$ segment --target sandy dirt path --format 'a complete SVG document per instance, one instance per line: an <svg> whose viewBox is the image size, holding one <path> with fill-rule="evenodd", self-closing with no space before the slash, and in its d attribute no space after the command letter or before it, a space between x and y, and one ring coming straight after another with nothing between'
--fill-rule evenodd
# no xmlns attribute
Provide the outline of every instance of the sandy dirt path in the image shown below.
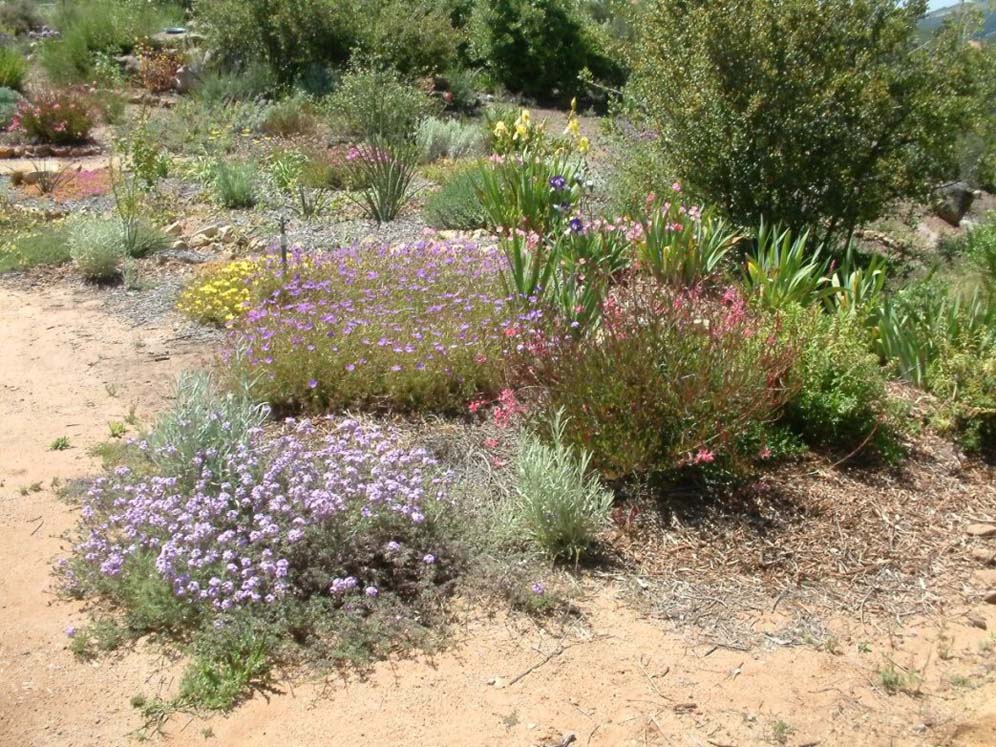
<svg viewBox="0 0 996 747"><path fill-rule="evenodd" d="M275 692L257 695L231 714L203 720L179 713L152 743L290 747L318 745L557 745L573 732L577 745L893 745L996 746L996 656L985 651L990 634L963 622L912 621L889 636L838 620L840 653L772 644L749 651L717 648L648 620L623 603L614 580L592 583L581 622L546 632L531 621L470 610L453 632L453 644L434 657L423 656L381 663L366 676L279 684ZM132 329L105 312L98 292L55 286L24 291L0 287L0 726L0 746L98 746L131 744L140 721L128 702L135 694L170 694L177 668L147 644L89 665L76 661L66 648L66 626L85 622L82 609L51 594L50 564L64 549L59 537L75 522L75 510L56 496L51 482L94 474L98 463L86 450L108 437L108 421L123 421L133 403L144 419L163 406L176 372L209 359L205 351L179 346L168 327ZM926 665L920 696L886 694L875 678L886 656L903 665ZM777 630L777 615L759 613L756 630ZM65 434L73 447L65 451L48 450L53 440ZM983 609L990 631L996 630L996 608ZM972 686L955 688L954 677L966 677ZM936 656L942 642L949 658Z"/></svg>

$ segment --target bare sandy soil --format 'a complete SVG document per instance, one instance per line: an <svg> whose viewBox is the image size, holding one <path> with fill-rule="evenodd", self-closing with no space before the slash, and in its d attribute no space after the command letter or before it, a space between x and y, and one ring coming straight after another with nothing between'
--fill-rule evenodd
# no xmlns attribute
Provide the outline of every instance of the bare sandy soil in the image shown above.
<svg viewBox="0 0 996 747"><path fill-rule="evenodd" d="M835 646L787 646L775 636L781 622L776 600L753 616L756 632L773 631L764 644L745 651L708 644L689 630L670 630L627 603L625 578L593 577L583 581L581 614L543 627L530 620L473 608L461 610L451 644L438 654L382 662L364 676L288 679L227 715L205 719L179 714L152 740L179 745L562 745L637 745L898 745L996 746L996 605L972 606L975 624L960 609L943 619L912 616L887 624L842 616L822 621L834 634ZM105 310L99 291L57 284L27 290L6 282L0 289L0 671L0 745L129 745L142 721L128 700L137 693L170 695L178 668L149 643L89 665L76 661L66 647L65 627L85 621L81 606L56 599L51 590L50 564L66 550L60 536L76 522L73 506L57 497L52 483L95 473L99 463L87 450L108 438L108 422L124 420L132 405L145 421L163 406L176 372L209 361L209 352L175 339L169 323L132 329ZM901 693L889 695L878 674L886 665L920 674ZM65 434L73 447L62 452L48 449L52 441ZM965 587L996 582L991 576L964 579Z"/></svg>

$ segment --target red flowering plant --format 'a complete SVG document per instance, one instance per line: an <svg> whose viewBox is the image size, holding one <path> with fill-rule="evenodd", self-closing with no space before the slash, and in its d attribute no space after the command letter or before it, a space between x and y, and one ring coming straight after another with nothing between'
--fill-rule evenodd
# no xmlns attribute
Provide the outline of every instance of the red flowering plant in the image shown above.
<svg viewBox="0 0 996 747"><path fill-rule="evenodd" d="M22 134L26 138L35 142L61 145L79 143L87 140L94 124L93 108L84 95L76 91L67 89L44 92L35 96L31 101L22 101L19 105L9 127L10 131Z"/></svg>
<svg viewBox="0 0 996 747"><path fill-rule="evenodd" d="M537 358L527 367L526 378L543 389L549 410L564 409L566 442L591 452L593 465L612 478L714 464L735 469L745 467L758 453L757 434L777 418L792 392L789 375L796 351L777 335L777 320L752 309L736 287L718 293L700 285L677 290L645 276L634 276L612 287L602 301L600 325L586 334L561 335L557 349Z"/></svg>

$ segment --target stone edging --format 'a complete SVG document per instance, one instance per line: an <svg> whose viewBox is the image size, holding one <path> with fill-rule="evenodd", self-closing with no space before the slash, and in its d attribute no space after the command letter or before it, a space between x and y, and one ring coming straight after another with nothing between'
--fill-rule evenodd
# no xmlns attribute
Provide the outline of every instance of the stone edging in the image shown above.
<svg viewBox="0 0 996 747"><path fill-rule="evenodd" d="M50 157L61 158L78 158L98 155L102 153L102 149L98 144L68 145L63 146L42 144L34 145L0 145L0 159L21 158L46 158Z"/></svg>

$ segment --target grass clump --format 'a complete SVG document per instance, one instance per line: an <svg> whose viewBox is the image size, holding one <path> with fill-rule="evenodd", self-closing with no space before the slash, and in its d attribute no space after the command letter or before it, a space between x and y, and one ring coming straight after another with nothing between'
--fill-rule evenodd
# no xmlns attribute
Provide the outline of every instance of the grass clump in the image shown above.
<svg viewBox="0 0 996 747"><path fill-rule="evenodd" d="M23 90L24 85L28 70L28 64L26 59L16 48L9 46L0 46L0 88L6 88L18 91Z"/></svg>
<svg viewBox="0 0 996 747"><path fill-rule="evenodd" d="M245 209L254 207L258 200L256 183L257 175L256 169L250 163L234 164L219 162L214 170L214 184L215 194L220 204L228 209Z"/></svg>
<svg viewBox="0 0 996 747"><path fill-rule="evenodd" d="M516 459L513 493L510 509L510 522L516 534L551 557L577 561L591 548L601 530L607 525L613 497L596 476L589 474L591 454L585 451L576 451L564 443L565 424L562 411L557 411L551 423L548 443L531 434L523 437Z"/></svg>

